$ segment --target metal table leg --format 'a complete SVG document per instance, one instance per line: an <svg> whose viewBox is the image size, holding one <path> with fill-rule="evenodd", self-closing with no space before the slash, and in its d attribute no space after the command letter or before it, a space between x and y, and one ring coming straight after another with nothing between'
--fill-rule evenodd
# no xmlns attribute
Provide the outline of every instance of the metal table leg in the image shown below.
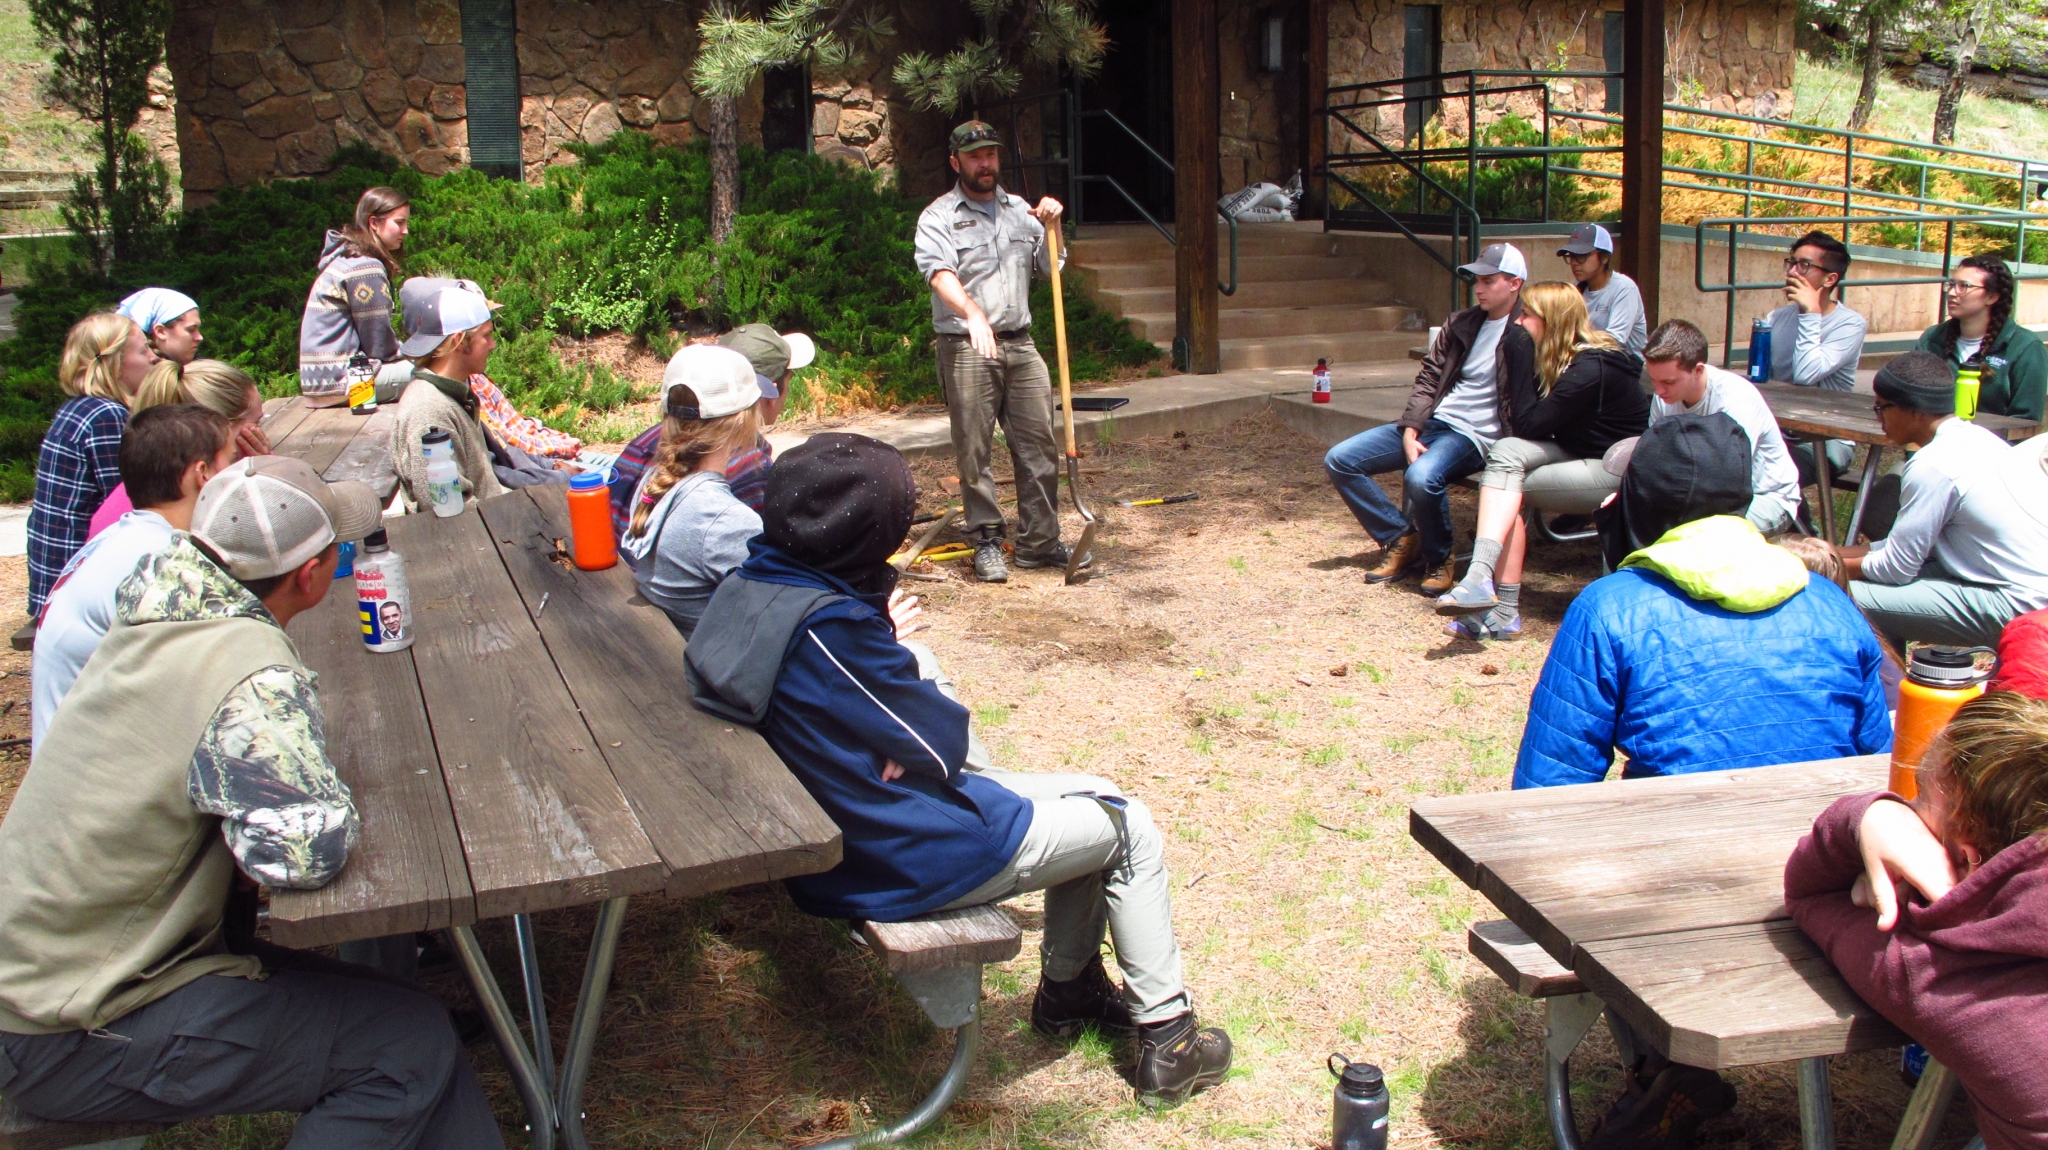
<svg viewBox="0 0 2048 1150"><path fill-rule="evenodd" d="M566 1150L589 1150L583 1126L582 1097L629 900L621 896L601 904L559 1079L554 1066L532 923L527 915L513 916L529 1013L534 1026L534 1042L530 1045L518 1030L516 1020L470 926L454 927L448 933L524 1102L529 1119L527 1129L533 1150L553 1150L558 1130Z"/></svg>
<svg viewBox="0 0 2048 1150"><path fill-rule="evenodd" d="M1557 1150L1580 1150L1581 1144L1570 1095L1569 1058L1594 1023L1602 1017L1605 1006L1595 994L1583 993L1546 998L1545 1072L1545 1106L1550 1127Z"/></svg>
<svg viewBox="0 0 2048 1150"><path fill-rule="evenodd" d="M1883 447L1873 443L1869 447L1852 512L1846 532L1841 541L1843 545L1853 545L1861 526L1867 502L1878 478Z"/></svg>
<svg viewBox="0 0 2048 1150"><path fill-rule="evenodd" d="M616 955L618 940L625 920L628 898L620 897L606 901L600 908L564 1059L556 1101L556 1111L567 1150L588 1150L589 1145L583 1126L582 1097Z"/></svg>
<svg viewBox="0 0 2048 1150"><path fill-rule="evenodd" d="M947 1070L933 1090L914 1110L894 1125L815 1145L810 1150L853 1150L857 1147L898 1144L906 1141L938 1118L954 1101L969 1077L978 1048L980 1024L978 1012L956 1029L956 1049Z"/></svg>
<svg viewBox="0 0 2048 1150"><path fill-rule="evenodd" d="M1829 1064L1826 1056L1801 1059L1798 1068L1798 1097L1803 1150L1835 1150L1836 1143L1829 1076Z"/></svg>
<svg viewBox="0 0 2048 1150"><path fill-rule="evenodd" d="M470 926L459 926L449 930L453 945L524 1102L528 1116L528 1133L533 1150L552 1150L557 1123L549 1078L543 1077L530 1047L519 1033L516 1022Z"/></svg>

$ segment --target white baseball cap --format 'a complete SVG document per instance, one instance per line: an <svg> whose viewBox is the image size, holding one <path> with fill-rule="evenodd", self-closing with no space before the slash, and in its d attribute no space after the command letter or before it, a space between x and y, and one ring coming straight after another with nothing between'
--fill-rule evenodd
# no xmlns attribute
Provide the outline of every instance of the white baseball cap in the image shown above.
<svg viewBox="0 0 2048 1150"><path fill-rule="evenodd" d="M1513 244L1499 243L1486 246L1476 261L1461 266L1458 271L1468 273L1474 277L1502 273L1524 279L1528 277L1528 266L1522 254Z"/></svg>
<svg viewBox="0 0 2048 1150"><path fill-rule="evenodd" d="M324 482L304 459L267 454L242 459L209 480L200 493L192 516L191 534L211 548L231 575L242 580L262 579L292 571L338 541L359 541L381 525L381 506L372 488L359 481Z"/></svg>
<svg viewBox="0 0 2048 1150"><path fill-rule="evenodd" d="M735 414L753 406L762 396L754 366L744 354L726 347L706 344L685 346L672 357L664 372L665 411L680 418L707 420Z"/></svg>
<svg viewBox="0 0 2048 1150"><path fill-rule="evenodd" d="M448 286L427 293L416 301L405 299L406 292L401 288L402 309L401 320L406 336L399 348L400 354L412 359L429 355L449 337L480 327L492 319L492 304L483 294L465 281L445 281Z"/></svg>

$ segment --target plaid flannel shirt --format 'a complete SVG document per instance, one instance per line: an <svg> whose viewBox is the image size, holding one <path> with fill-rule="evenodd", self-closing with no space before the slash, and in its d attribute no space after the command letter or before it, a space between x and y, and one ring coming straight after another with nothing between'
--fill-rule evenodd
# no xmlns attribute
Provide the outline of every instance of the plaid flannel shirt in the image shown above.
<svg viewBox="0 0 2048 1150"><path fill-rule="evenodd" d="M621 451L613 468L609 492L615 531L621 539L627 534L634 508L633 497L659 445L662 425L656 424L635 438ZM772 448L763 435L752 448L734 454L726 470L726 477L735 497L758 513L763 505L767 474L772 464Z"/></svg>
<svg viewBox="0 0 2048 1150"><path fill-rule="evenodd" d="M72 397L60 406L42 441L36 475L34 501L28 522L29 616L39 615L54 585L73 556L86 542L92 515L120 481L117 456L130 411L120 402L89 396Z"/></svg>

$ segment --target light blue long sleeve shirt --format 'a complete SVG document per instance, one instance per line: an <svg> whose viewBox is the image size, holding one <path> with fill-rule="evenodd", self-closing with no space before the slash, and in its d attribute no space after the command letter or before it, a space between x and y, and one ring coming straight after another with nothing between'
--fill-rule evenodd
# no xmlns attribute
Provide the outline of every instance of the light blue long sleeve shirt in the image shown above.
<svg viewBox="0 0 2048 1150"><path fill-rule="evenodd" d="M1859 313L1840 303L1830 313L1801 313L1795 304L1787 304L1771 312L1769 319L1772 332L1770 380L1847 392L1854 389L1855 377L1867 331L1867 320Z"/></svg>

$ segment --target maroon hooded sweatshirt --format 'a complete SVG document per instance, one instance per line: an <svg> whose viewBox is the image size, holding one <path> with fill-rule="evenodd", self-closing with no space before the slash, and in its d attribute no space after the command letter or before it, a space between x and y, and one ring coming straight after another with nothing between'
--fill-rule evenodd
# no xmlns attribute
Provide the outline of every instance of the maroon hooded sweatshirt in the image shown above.
<svg viewBox="0 0 2048 1150"><path fill-rule="evenodd" d="M1973 1103L1988 1150L2048 1150L2048 966L2048 836L2036 835L2000 851L1936 903L1904 902L1894 932L1878 930L1875 909L1853 906L1849 891L1864 869L1857 838L1861 819L1871 803L1894 795L1878 793L1841 797L1820 816L1787 861L1786 902L1797 925L1820 947L1855 992L1956 1074Z"/></svg>

